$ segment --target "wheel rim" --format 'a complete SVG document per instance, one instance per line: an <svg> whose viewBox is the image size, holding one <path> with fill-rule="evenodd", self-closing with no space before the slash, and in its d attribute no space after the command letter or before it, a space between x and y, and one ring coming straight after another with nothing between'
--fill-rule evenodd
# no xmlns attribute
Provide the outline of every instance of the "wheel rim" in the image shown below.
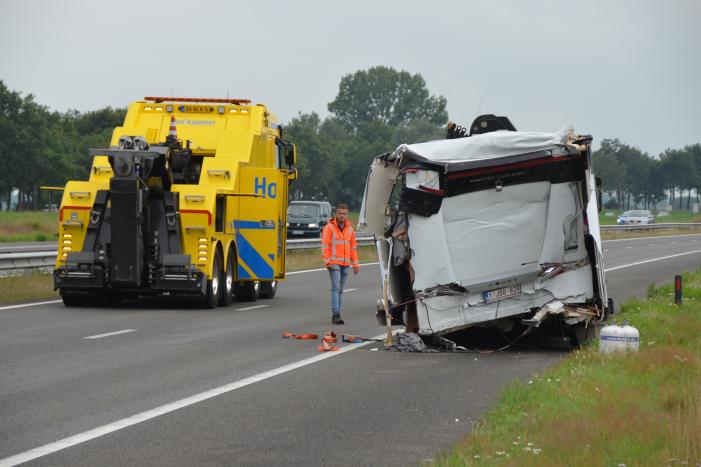
<svg viewBox="0 0 701 467"><path fill-rule="evenodd" d="M229 262L229 267L227 267L226 276L226 284L225 282L226 289L227 294L231 294L233 287L233 268L231 264L231 262Z"/></svg>
<svg viewBox="0 0 701 467"><path fill-rule="evenodd" d="M217 296L218 291L219 277L220 272L219 271L218 267L218 263L216 260L213 266L212 277L212 292L214 296Z"/></svg>

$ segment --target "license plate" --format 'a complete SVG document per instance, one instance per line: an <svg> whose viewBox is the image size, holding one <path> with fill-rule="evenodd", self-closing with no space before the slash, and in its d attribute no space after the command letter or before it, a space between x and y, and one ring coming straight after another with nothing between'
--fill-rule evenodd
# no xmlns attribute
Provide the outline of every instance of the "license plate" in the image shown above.
<svg viewBox="0 0 701 467"><path fill-rule="evenodd" d="M498 289L483 292L483 300L487 303L499 300L520 294L522 293L521 284L515 284L510 286Z"/></svg>
<svg viewBox="0 0 701 467"><path fill-rule="evenodd" d="M300 230L293 230L290 232L294 235L303 235L304 232Z"/></svg>

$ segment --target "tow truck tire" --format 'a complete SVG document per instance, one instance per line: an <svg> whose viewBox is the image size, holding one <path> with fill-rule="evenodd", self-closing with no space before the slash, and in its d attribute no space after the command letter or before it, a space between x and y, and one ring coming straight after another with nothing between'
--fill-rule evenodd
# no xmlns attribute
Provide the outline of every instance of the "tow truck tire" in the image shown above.
<svg viewBox="0 0 701 467"><path fill-rule="evenodd" d="M260 287L260 281L239 281L234 286L234 294L238 301L249 301L251 302L256 301L259 295Z"/></svg>
<svg viewBox="0 0 701 467"><path fill-rule="evenodd" d="M85 306L86 302L86 297L61 290L60 293L64 306L68 307L72 307Z"/></svg>
<svg viewBox="0 0 701 467"><path fill-rule="evenodd" d="M205 308L213 309L216 308L219 301L219 296L221 292L221 264L222 262L220 252L215 254L212 270L212 279L207 280L206 291L203 304Z"/></svg>
<svg viewBox="0 0 701 467"><path fill-rule="evenodd" d="M260 284L259 298L264 299L271 299L275 296L278 284L278 281L274 280L272 281L261 281Z"/></svg>
<svg viewBox="0 0 701 467"><path fill-rule="evenodd" d="M234 253L230 249L226 264L226 268L221 273L220 285L221 289L219 299L219 306L228 306L231 304L233 295L234 275L233 264Z"/></svg>

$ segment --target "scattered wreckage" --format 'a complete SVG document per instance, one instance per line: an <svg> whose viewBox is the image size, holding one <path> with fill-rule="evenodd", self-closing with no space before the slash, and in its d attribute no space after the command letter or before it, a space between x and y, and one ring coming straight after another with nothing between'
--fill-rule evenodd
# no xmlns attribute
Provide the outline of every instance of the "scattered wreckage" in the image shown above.
<svg viewBox="0 0 701 467"><path fill-rule="evenodd" d="M544 322L553 322L578 344L592 336L593 324L613 312L613 303L607 296L598 217L600 181L592 172L591 135L577 135L569 125L554 133L518 132L507 118L484 114L475 120L469 130L449 123L448 139L399 146L394 152L380 155L371 164L359 220L359 230L374 234L380 261L382 299L378 300L378 321L383 322L388 309L393 317L405 321L407 332L436 336L474 326L497 327L505 331L538 327Z"/></svg>

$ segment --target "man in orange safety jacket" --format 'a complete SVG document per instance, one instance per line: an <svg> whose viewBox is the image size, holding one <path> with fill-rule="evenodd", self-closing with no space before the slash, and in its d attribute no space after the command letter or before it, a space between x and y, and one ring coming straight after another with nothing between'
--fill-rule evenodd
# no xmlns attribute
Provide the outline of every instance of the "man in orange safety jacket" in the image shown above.
<svg viewBox="0 0 701 467"><path fill-rule="evenodd" d="M324 264L329 272L331 283L331 290L330 294L331 302L332 324L344 324L341 314L342 299L344 283L351 267L356 275L359 271L356 236L353 228L347 220L348 212L348 206L342 203L337 205L335 218L329 221L322 231L322 241L321 245Z"/></svg>

